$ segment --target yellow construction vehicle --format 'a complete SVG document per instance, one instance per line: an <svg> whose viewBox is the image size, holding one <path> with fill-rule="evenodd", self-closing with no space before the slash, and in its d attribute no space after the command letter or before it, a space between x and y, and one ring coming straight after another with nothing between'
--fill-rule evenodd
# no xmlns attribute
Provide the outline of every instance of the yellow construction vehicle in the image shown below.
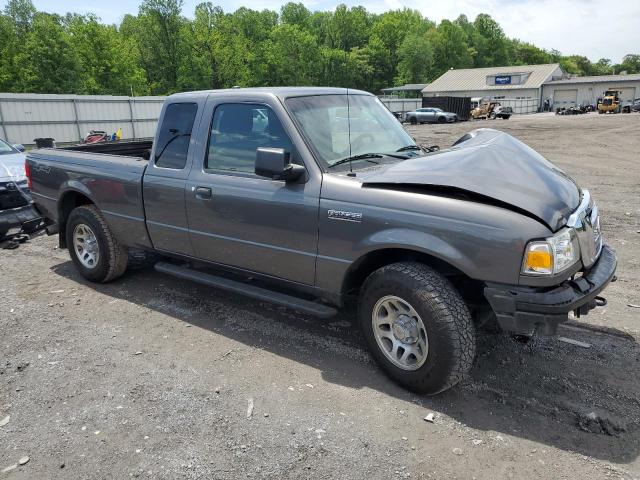
<svg viewBox="0 0 640 480"><path fill-rule="evenodd" d="M598 102L597 108L599 114L608 113L621 113L621 100L620 96L622 92L617 90L607 90L604 95L601 101Z"/></svg>
<svg viewBox="0 0 640 480"><path fill-rule="evenodd" d="M497 102L486 101L481 103L470 112L472 119L483 119L490 118L491 114L496 107L501 105Z"/></svg>

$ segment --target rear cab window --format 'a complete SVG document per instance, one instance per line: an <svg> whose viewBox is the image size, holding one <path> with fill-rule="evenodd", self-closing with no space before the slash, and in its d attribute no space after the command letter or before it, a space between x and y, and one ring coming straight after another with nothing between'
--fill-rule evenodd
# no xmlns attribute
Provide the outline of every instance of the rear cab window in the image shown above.
<svg viewBox="0 0 640 480"><path fill-rule="evenodd" d="M159 128L158 141L155 152L155 166L162 168L175 169L180 170L185 168L193 126L198 108L197 103L173 103L168 105L163 118L162 124Z"/></svg>

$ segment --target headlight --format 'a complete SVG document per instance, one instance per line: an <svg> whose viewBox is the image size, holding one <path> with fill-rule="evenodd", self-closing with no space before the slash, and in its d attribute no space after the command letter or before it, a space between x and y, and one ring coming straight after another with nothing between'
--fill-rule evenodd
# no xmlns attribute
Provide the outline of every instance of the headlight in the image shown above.
<svg viewBox="0 0 640 480"><path fill-rule="evenodd" d="M555 235L542 241L533 241L528 244L525 253L523 262L522 273L533 275L550 275L559 273L567 269L576 263L579 259L579 248L575 234L572 229L564 229Z"/></svg>

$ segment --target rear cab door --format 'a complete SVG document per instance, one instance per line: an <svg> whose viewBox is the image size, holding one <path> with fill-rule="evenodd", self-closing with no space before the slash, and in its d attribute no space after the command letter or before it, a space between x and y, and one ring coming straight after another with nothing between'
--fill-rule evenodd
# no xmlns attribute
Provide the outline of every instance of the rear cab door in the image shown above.
<svg viewBox="0 0 640 480"><path fill-rule="evenodd" d="M185 192L187 180L197 145L197 138L191 133L196 129L206 102L206 95L199 96L183 96L169 97L162 111L150 160L143 179L143 194L147 229L154 247L158 250L192 256L194 252L189 239L185 200Z"/></svg>
<svg viewBox="0 0 640 480"><path fill-rule="evenodd" d="M274 94L240 93L214 93L209 96L197 137L202 140L193 168L187 180L186 203L190 236L196 257L218 264L234 267L309 286L314 285L318 235L318 219L319 199L322 176L279 99ZM260 147L282 148L291 153L291 161L307 167L304 180L292 184L255 175L256 150Z"/></svg>

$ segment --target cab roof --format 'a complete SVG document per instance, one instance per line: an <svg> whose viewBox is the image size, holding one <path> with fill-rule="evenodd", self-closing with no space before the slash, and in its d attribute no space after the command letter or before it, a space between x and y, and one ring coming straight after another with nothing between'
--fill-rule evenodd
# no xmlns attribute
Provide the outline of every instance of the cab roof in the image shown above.
<svg viewBox="0 0 640 480"><path fill-rule="evenodd" d="M251 87L247 88L238 88L207 90L177 93L168 97L168 99L183 99L186 97L192 99L205 98L210 95L223 96L240 96L245 95L253 97L263 96L275 96L283 99L291 97L305 96L349 94L366 95L373 95L365 91L353 89L329 87Z"/></svg>

